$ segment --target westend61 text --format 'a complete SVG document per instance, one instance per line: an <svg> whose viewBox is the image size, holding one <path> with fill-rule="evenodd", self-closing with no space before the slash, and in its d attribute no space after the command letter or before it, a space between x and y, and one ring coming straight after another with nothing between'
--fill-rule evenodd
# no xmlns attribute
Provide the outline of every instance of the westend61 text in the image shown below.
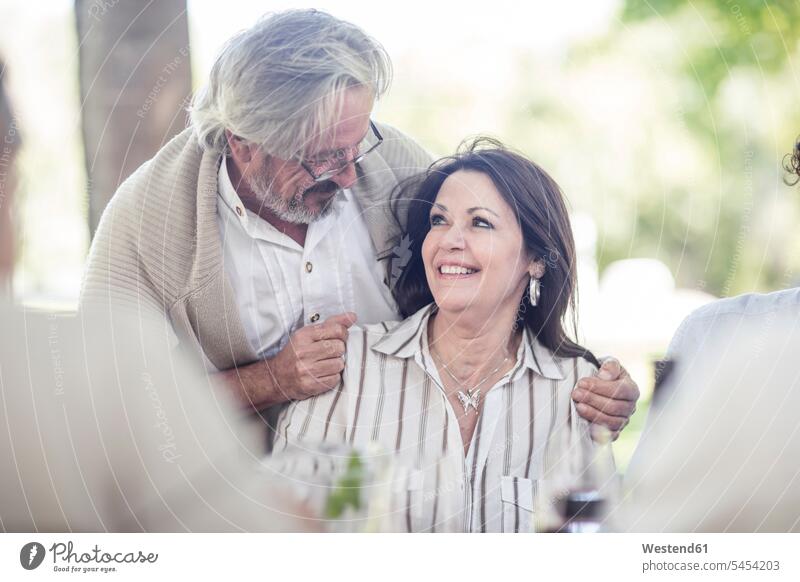
<svg viewBox="0 0 800 582"><path fill-rule="evenodd" d="M49 550L52 554L54 564L59 558L61 562L74 563L96 563L100 564L117 563L155 563L158 558L158 553L151 553L145 554L140 551L124 553L125 552L109 553L103 552L96 544L89 552L77 553L73 552L73 544L70 540L67 544L61 543L54 543Z"/></svg>
<svg viewBox="0 0 800 582"><path fill-rule="evenodd" d="M690 553L708 553L708 549L707 544L698 544L678 545L666 545L642 544L643 553L671 553L675 554Z"/></svg>

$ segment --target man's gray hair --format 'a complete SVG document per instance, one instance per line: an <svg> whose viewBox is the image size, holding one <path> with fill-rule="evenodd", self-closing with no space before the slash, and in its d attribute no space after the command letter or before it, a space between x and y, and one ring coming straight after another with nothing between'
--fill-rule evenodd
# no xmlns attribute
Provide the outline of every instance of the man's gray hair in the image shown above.
<svg viewBox="0 0 800 582"><path fill-rule="evenodd" d="M241 138L260 145L266 154L286 159L299 155L305 157L313 140L334 121L341 107L344 89L363 85L373 92L376 99L387 91L391 78L391 62L384 48L356 26L318 10L291 10L262 17L253 27L239 33L226 43L212 67L208 84L196 94L190 109L192 123L202 147L221 152L227 151L225 129Z"/></svg>

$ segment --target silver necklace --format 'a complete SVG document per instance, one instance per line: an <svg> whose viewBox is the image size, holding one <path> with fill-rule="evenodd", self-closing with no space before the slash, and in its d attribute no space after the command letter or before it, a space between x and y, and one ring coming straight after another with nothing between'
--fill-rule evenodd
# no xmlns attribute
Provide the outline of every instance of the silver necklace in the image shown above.
<svg viewBox="0 0 800 582"><path fill-rule="evenodd" d="M509 359L511 355L507 355L500 364L471 389L467 388L466 391L462 390L457 390L457 396L464 409L464 413L468 415L470 407L475 409L476 415L479 411L480 395L480 387L502 368ZM432 355L435 355L441 366L444 370L459 386L463 386L463 382L456 377L450 370L441 357L431 349Z"/></svg>

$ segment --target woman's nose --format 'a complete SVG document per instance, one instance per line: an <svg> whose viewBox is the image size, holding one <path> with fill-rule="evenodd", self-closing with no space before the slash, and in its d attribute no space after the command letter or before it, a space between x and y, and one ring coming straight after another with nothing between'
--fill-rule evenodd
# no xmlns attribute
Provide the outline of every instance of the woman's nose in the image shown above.
<svg viewBox="0 0 800 582"><path fill-rule="evenodd" d="M465 243L462 229L455 225L449 227L440 240L440 246L444 249L464 249Z"/></svg>

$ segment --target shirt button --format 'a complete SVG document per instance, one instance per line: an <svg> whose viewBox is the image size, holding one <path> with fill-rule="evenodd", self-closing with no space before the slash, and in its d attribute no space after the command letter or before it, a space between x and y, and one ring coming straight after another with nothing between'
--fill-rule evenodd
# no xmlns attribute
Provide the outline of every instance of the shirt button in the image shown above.
<svg viewBox="0 0 800 582"><path fill-rule="evenodd" d="M317 322L319 320L320 316L318 313L314 313L310 318L310 322L313 323Z"/></svg>
<svg viewBox="0 0 800 582"><path fill-rule="evenodd" d="M307 273L311 273L313 269L313 266L311 262L306 262L305 267L305 269Z"/></svg>
<svg viewBox="0 0 800 582"><path fill-rule="evenodd" d="M244 213L243 212L242 208L240 206L236 206L236 211L239 216L242 217Z"/></svg>

